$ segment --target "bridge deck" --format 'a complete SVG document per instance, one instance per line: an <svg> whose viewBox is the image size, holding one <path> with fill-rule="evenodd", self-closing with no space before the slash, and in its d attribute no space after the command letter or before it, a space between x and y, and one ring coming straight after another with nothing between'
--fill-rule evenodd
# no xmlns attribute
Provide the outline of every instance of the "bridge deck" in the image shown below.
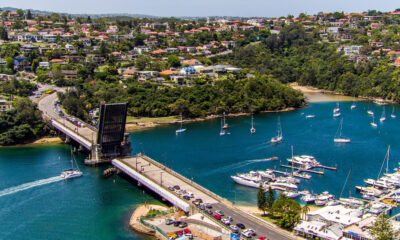
<svg viewBox="0 0 400 240"><path fill-rule="evenodd" d="M153 191L160 196L185 211L192 210L197 208L194 204L178 196L168 189L168 187L178 185L183 189L194 194L194 198L201 198L203 202L212 204L212 211L221 210L225 213L225 216L232 216L234 220L233 224L242 223L248 228L252 228L257 232L258 236L266 236L272 240L297 239L297 237L279 229L275 226L235 207L232 203L227 200L222 198L210 191L150 158L146 156L141 155L132 157L111 160L113 165ZM204 216L212 217L206 214Z"/></svg>
<svg viewBox="0 0 400 240"><path fill-rule="evenodd" d="M84 127L80 128L67 121L63 121L62 123L58 120L53 119L51 122L53 126L76 141L89 150L91 150L92 146L92 140L94 141L97 134L92 130Z"/></svg>

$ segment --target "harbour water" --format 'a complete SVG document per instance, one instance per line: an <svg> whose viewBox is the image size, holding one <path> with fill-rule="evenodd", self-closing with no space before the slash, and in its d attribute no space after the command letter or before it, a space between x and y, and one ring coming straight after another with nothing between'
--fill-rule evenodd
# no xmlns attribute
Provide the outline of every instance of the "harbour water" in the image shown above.
<svg viewBox="0 0 400 240"><path fill-rule="evenodd" d="M284 164L291 155L291 148L293 144L295 155L305 154L314 156L323 165L339 167L337 171L326 170L323 176L313 174L312 180L302 180L299 189L307 189L318 193L327 190L339 197L351 165L353 169L351 180L352 194L356 196L354 185L363 185L363 179L377 177L388 146L391 145L391 156L388 169L397 168L400 157L400 108L396 106L394 111L399 113L398 118L391 119L392 106L386 106L386 121L379 123L383 107L367 102L357 102L357 108L350 110L351 102L341 102L341 118L333 118L332 111L336 102L312 103L307 107L296 111L258 115L254 116L255 134L250 134L251 118L247 116L226 119L229 124L228 135L219 136L220 119L185 125L187 131L176 135L175 131L179 126L169 126L131 133L133 152L143 151L148 155L222 196L238 204L247 205L255 205L257 190L235 184L229 177L237 173L273 168L279 169L279 161L268 161L269 156L277 156ZM78 165L84 173L83 177L64 182L56 178L61 171L70 167L70 151L68 145L47 145L49 146L0 148L0 206L0 239L48 239L144 239L128 229L128 220L135 205L145 202L156 202L160 201L117 175L105 180L102 174L105 167L96 168L83 166L84 155L78 155ZM343 116L343 135L352 139L350 144L334 144L333 139L340 123ZM280 115L284 141L274 146L268 141L276 134L277 119ZM368 109L374 111L377 128L370 127L371 118L367 113ZM347 197L349 189L347 185L342 197ZM307 114L313 114L316 118L306 119Z"/></svg>

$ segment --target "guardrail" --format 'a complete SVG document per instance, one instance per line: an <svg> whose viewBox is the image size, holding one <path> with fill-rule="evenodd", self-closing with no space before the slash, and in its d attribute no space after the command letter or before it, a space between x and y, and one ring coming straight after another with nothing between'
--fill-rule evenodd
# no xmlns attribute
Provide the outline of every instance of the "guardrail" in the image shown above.
<svg viewBox="0 0 400 240"><path fill-rule="evenodd" d="M144 155L140 154L137 156L139 156L150 162L154 165L160 168L174 176L178 178L182 181L190 185L191 185L199 190L204 193L215 198L220 201L223 201L224 199L216 194L205 188L193 181L188 180L187 178L176 172L167 167L148 157Z"/></svg>

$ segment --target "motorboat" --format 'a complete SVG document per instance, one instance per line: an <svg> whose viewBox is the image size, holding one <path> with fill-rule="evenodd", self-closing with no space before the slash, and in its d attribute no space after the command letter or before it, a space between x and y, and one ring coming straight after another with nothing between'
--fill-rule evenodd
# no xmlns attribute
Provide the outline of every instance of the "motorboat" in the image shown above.
<svg viewBox="0 0 400 240"><path fill-rule="evenodd" d="M337 117L341 116L341 113L339 112L337 112L333 114L333 117Z"/></svg>
<svg viewBox="0 0 400 240"><path fill-rule="evenodd" d="M397 202L400 202L400 193L398 192L393 193L391 196L390 194L390 198Z"/></svg>
<svg viewBox="0 0 400 240"><path fill-rule="evenodd" d="M277 187L282 188L288 190L288 189L292 190L296 190L298 189L297 185L293 184L294 183L284 182L273 182L269 184L271 185L269 186L273 187Z"/></svg>
<svg viewBox="0 0 400 240"><path fill-rule="evenodd" d="M374 112L370 110L367 111L368 114L373 116L374 114Z"/></svg>
<svg viewBox="0 0 400 240"><path fill-rule="evenodd" d="M385 100L381 99L378 99L374 100L374 103L378 105L383 106L388 104Z"/></svg>
<svg viewBox="0 0 400 240"><path fill-rule="evenodd" d="M66 170L62 172L60 176L64 179L68 179L75 178L82 176L84 174L81 171L72 169L68 169L70 170Z"/></svg>
<svg viewBox="0 0 400 240"><path fill-rule="evenodd" d="M340 202L336 200L331 200L329 201L324 205L329 206L335 206L340 204Z"/></svg>
<svg viewBox="0 0 400 240"><path fill-rule="evenodd" d="M293 172L293 176L296 177L297 177L309 180L310 178L311 180L312 176L304 172L300 172L296 171L297 172Z"/></svg>
<svg viewBox="0 0 400 240"><path fill-rule="evenodd" d="M291 164L303 166L310 167L315 167L321 164L317 161L315 159L313 156L306 155L302 155L300 156L293 156L292 158L288 159L287 159Z"/></svg>
<svg viewBox="0 0 400 240"><path fill-rule="evenodd" d="M307 119L314 118L316 116L314 115L306 115L305 119L306 118Z"/></svg>
<svg viewBox="0 0 400 240"><path fill-rule="evenodd" d="M351 198L340 198L339 201L345 205L348 205L352 207L358 207L363 205L364 203L365 202L359 199Z"/></svg>
<svg viewBox="0 0 400 240"><path fill-rule="evenodd" d="M276 177L273 171L266 169L268 170L262 171L260 170L256 172L263 178L266 178L271 180L275 180L276 178Z"/></svg>
<svg viewBox="0 0 400 240"><path fill-rule="evenodd" d="M317 199L315 200L323 201L327 201L334 198L335 197L331 194L328 194L330 193L326 191L321 194L317 195Z"/></svg>

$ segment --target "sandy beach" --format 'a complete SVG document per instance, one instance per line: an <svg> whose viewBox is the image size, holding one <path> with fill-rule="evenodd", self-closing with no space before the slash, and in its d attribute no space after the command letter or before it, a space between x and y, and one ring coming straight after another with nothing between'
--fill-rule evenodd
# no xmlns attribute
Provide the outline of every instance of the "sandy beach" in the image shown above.
<svg viewBox="0 0 400 240"><path fill-rule="evenodd" d="M343 101L353 101L355 97L346 96L330 91L324 90L309 86L301 86L296 83L291 83L290 86L295 89L303 93L305 97L307 102L322 102ZM358 98L354 100L358 101L363 99Z"/></svg>
<svg viewBox="0 0 400 240"><path fill-rule="evenodd" d="M30 143L27 145L37 145L44 144L56 143L60 143L64 142L60 139L62 138L56 137L46 137L39 139L33 142L34 143Z"/></svg>

